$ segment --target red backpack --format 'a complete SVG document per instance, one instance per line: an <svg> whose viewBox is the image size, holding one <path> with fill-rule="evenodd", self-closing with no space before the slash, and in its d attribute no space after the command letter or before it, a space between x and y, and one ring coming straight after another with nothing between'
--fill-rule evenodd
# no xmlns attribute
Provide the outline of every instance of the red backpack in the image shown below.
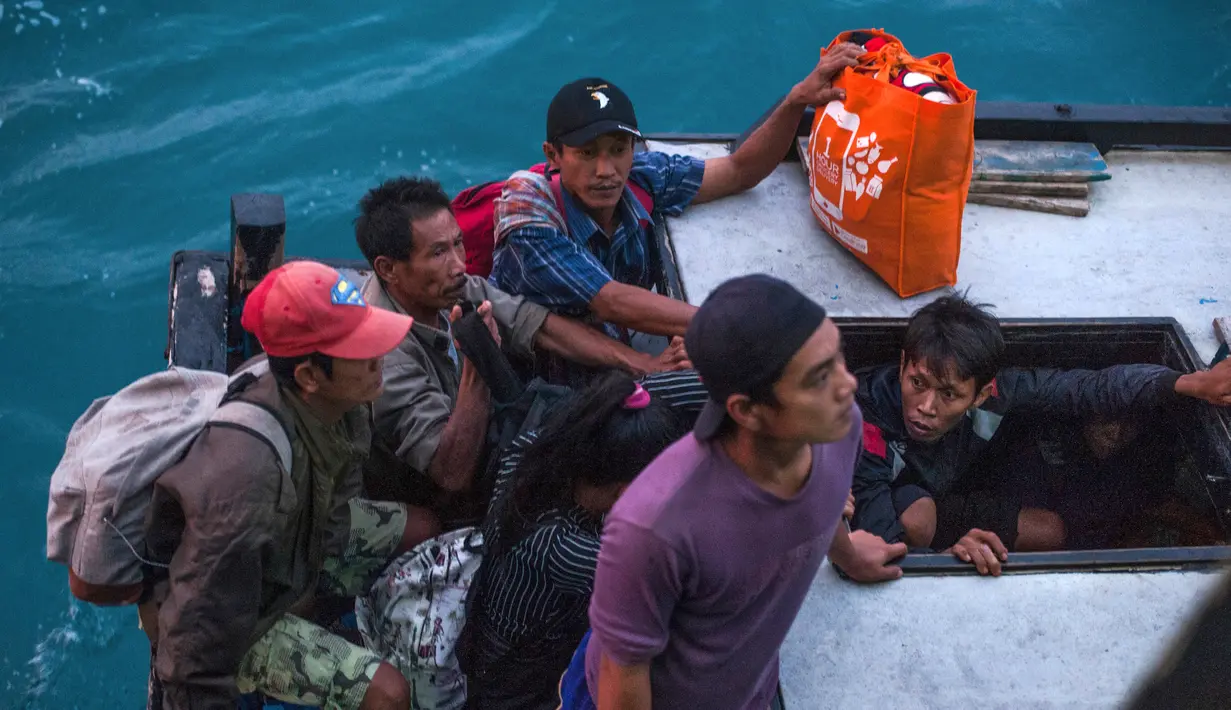
<svg viewBox="0 0 1231 710"><path fill-rule="evenodd" d="M493 265L493 255L496 244L494 218L494 200L502 194L505 181L494 181L466 188L452 200L452 209L462 231L466 255L466 273L486 278L490 275ZM654 204L651 194L631 179L626 184L649 214L653 213ZM558 173L550 178L557 207L564 216L563 201ZM546 163L532 166L529 171L545 175ZM643 226L650 221L643 220Z"/></svg>

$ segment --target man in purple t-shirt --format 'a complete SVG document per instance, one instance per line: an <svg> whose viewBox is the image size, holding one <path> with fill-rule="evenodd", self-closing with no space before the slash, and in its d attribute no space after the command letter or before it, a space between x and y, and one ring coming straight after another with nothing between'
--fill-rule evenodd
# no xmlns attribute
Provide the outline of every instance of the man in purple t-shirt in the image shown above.
<svg viewBox="0 0 1231 710"><path fill-rule="evenodd" d="M697 708L765 710L773 704L778 683L778 651L826 554L852 578L866 582L898 578L902 569L887 564L905 553L906 547L866 533L849 533L840 522L860 444L862 417L853 400L857 382L844 365L839 330L820 307L784 281L755 274L731 280L718 287L699 309L686 333L685 345L711 397L693 432L666 450L625 491L606 520L590 609L592 632L586 655L586 682L600 710Z"/></svg>

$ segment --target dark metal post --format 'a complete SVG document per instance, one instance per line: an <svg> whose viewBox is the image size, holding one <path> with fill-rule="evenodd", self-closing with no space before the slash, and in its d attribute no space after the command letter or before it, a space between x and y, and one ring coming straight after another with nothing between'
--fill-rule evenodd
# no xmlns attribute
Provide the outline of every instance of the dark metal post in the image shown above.
<svg viewBox="0 0 1231 710"><path fill-rule="evenodd" d="M260 345L252 335L243 330L241 318L246 297L265 275L283 263L286 226L284 202L280 195L268 194L238 194L231 197L231 269L228 286L229 317L227 331L228 371L232 371L245 360L261 352Z"/></svg>

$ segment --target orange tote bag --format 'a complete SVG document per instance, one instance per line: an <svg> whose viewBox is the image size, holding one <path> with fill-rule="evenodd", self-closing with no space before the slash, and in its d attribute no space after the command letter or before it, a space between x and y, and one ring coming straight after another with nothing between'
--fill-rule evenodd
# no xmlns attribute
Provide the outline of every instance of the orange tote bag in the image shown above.
<svg viewBox="0 0 1231 710"><path fill-rule="evenodd" d="M914 59L897 38L878 30L863 30L887 43L860 57L858 66L846 69L833 85L846 90L846 99L816 107L808 150L812 211L824 230L874 271L902 298L956 283L963 213L973 169L975 92L957 80L951 56L942 53ZM890 82L905 71L923 74L945 89L955 103L937 103ZM846 31L833 40L827 51L855 33Z"/></svg>

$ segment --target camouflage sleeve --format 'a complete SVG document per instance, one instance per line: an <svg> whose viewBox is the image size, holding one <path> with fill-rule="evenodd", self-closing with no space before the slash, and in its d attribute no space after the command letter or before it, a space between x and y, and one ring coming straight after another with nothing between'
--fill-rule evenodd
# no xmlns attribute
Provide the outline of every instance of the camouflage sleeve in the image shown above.
<svg viewBox="0 0 1231 710"><path fill-rule="evenodd" d="M362 467L358 464L350 469L346 478L340 481L332 499L332 509L323 534L323 551L326 558L340 556L345 550L351 525L350 501L363 493Z"/></svg>
<svg viewBox="0 0 1231 710"><path fill-rule="evenodd" d="M182 539L169 565L169 594L159 609L156 672L163 684L164 707L170 710L233 710L238 696L235 677L241 660L257 633L262 587L262 562L278 514L281 473L272 450L246 433L226 428L208 428L197 440L182 463L161 476L157 485L179 502L184 518Z"/></svg>
<svg viewBox="0 0 1231 710"><path fill-rule="evenodd" d="M354 465L348 468L344 477L337 482L331 501L331 513L323 533L323 548L326 558L340 556L345 550L351 526L351 510L350 501L363 493L363 464L370 451L372 432L370 424L371 410L367 404L349 413L344 420L352 448L356 452Z"/></svg>

